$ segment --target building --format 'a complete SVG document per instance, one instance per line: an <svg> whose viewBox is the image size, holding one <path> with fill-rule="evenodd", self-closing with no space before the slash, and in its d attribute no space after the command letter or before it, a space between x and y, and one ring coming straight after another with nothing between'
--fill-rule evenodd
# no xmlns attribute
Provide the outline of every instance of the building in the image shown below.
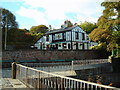
<svg viewBox="0 0 120 90"><path fill-rule="evenodd" d="M61 50L81 50L90 49L91 46L96 45L97 45L97 43L91 42L89 40L88 36L85 31L81 29L78 25L76 25L71 27L65 28L66 27L59 29L51 30L45 33L46 34L35 43L35 47L37 47L37 49L46 50L56 50L54 49Z"/></svg>

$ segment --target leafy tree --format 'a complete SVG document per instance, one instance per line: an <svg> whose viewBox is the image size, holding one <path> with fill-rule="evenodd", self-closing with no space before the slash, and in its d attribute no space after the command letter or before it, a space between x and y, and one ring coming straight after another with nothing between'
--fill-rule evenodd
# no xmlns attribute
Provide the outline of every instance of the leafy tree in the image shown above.
<svg viewBox="0 0 120 90"><path fill-rule="evenodd" d="M35 33L46 33L48 31L48 27L44 25L39 25L37 26L33 26L30 28L30 32Z"/></svg>
<svg viewBox="0 0 120 90"><path fill-rule="evenodd" d="M7 40L8 41L8 44L14 44L14 45L18 45L18 44L21 45L22 43L24 46L25 44L32 44L33 43L34 37L31 35L31 33L27 30L26 29L17 29L17 28L16 29L15 28L14 29L11 29L8 31L8 36L10 37ZM24 44L23 44L24 43Z"/></svg>
<svg viewBox="0 0 120 90"><path fill-rule="evenodd" d="M97 29L97 26L94 22L94 24L90 22L85 21L85 22L80 24L79 26L88 34L92 32L90 31L93 31L96 27Z"/></svg>
<svg viewBox="0 0 120 90"><path fill-rule="evenodd" d="M66 28L74 26L73 25L71 21L67 20L65 20L63 25L61 25L61 28Z"/></svg>
<svg viewBox="0 0 120 90"><path fill-rule="evenodd" d="M67 24L67 27L69 27L73 26L72 22L68 20L67 20L63 22L65 23L63 24Z"/></svg>
<svg viewBox="0 0 120 90"><path fill-rule="evenodd" d="M7 31L13 28L18 28L18 23L16 21L16 17L8 10L4 8L0 8L0 12L1 12L0 16L1 22L0 23L2 31L2 45L4 48L5 39L5 35L7 35L8 37L7 32ZM6 34L5 32L6 29Z"/></svg>
<svg viewBox="0 0 120 90"><path fill-rule="evenodd" d="M92 31L89 35L89 36L92 41L101 42L99 43L104 42L105 42L107 46L107 50L111 51L116 44L119 46L120 46L120 2L103 2L101 5L105 7L104 11L103 9L103 14L98 20L97 25L98 27Z"/></svg>
<svg viewBox="0 0 120 90"><path fill-rule="evenodd" d="M1 15L1 20L2 30L6 30L5 29L7 25L8 30L12 28L18 28L18 23L16 21L16 17L8 10L4 8L0 8L1 13L2 17Z"/></svg>
<svg viewBox="0 0 120 90"><path fill-rule="evenodd" d="M33 43L37 42L37 40L41 38L44 34L42 33L38 33L36 34L31 34L34 38Z"/></svg>

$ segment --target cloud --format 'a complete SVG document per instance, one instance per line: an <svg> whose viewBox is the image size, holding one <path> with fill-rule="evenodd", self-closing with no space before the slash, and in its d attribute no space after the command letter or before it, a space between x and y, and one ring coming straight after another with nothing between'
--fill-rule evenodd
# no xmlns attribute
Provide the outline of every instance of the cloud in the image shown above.
<svg viewBox="0 0 120 90"><path fill-rule="evenodd" d="M83 23L85 21L92 22L93 23L97 22L97 19L99 18L92 17L88 16L90 17L85 17L80 15L76 15L78 16L76 17L79 21Z"/></svg>
<svg viewBox="0 0 120 90"><path fill-rule="evenodd" d="M23 2L25 0L0 0L0 2Z"/></svg>
<svg viewBox="0 0 120 90"><path fill-rule="evenodd" d="M35 24L43 24L48 25L48 22L46 21L44 13L39 11L36 9L29 8L21 7L19 11L17 13L22 16L32 19L37 23Z"/></svg>
<svg viewBox="0 0 120 90"><path fill-rule="evenodd" d="M93 22L97 21L97 20L99 16L102 12L103 8L102 9L100 5L103 0L97 0L99 1L93 0L23 0L25 6L23 6L22 6L18 12L19 15L33 19L39 24L40 22L44 24L50 24L52 23L48 23L52 21L55 23L54 21L59 20L61 24L64 20L68 19L74 21L72 22L76 22L76 20L74 20L74 19L70 17L70 14L68 17L67 13L74 13L75 15L76 16L72 16L76 19L78 19L78 23L80 21L90 20L88 21L93 21ZM39 10L41 9L44 9L44 11ZM30 6L28 7L24 7L27 6Z"/></svg>

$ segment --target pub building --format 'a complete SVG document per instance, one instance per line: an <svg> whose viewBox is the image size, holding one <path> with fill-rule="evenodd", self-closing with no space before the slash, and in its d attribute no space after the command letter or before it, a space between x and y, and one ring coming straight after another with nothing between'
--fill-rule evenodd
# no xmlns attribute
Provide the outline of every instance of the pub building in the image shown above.
<svg viewBox="0 0 120 90"><path fill-rule="evenodd" d="M44 50L86 50L90 49L91 46L97 45L98 44L94 42L90 42L87 34L80 26L76 25L75 25L71 27L63 27L60 29L49 30L49 31L45 33L43 37L38 40L35 44L35 46L37 49Z"/></svg>

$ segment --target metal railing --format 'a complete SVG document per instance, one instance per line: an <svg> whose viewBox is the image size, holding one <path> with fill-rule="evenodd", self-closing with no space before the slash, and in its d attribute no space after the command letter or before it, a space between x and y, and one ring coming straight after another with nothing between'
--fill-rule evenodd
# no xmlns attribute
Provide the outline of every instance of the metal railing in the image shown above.
<svg viewBox="0 0 120 90"><path fill-rule="evenodd" d="M69 62L63 62L49 63L25 63L21 64L23 65L37 69L38 69L43 71L52 72L55 71L53 72L58 71L70 71L81 68L85 68L80 66L89 65L96 64L109 63L108 60L109 59L95 59L93 60L80 60Z"/></svg>
<svg viewBox="0 0 120 90"><path fill-rule="evenodd" d="M119 88L112 87L98 84L82 80L74 79L72 78L59 75L48 72L43 71L39 70L29 67L18 64L16 64L16 78L20 80L28 86L28 87L38 89L52 89L54 88L56 90L70 90L70 89L74 90L72 89L77 90L118 90Z"/></svg>
<svg viewBox="0 0 120 90"><path fill-rule="evenodd" d="M23 63L22 65L34 68L40 70L49 72L53 72L64 71L71 71L72 69L72 63L70 62L63 62L65 63L61 62L56 62L58 63Z"/></svg>
<svg viewBox="0 0 120 90"><path fill-rule="evenodd" d="M73 65L84 65L95 64L108 63L109 63L108 60L109 59L93 59L91 60L82 60L72 61L73 63Z"/></svg>
<svg viewBox="0 0 120 90"><path fill-rule="evenodd" d="M73 63L69 62L60 62L52 63L54 62L48 63L23 63L23 65L31 67L43 67L56 66L61 66L65 65L63 66L68 65L82 65L95 64L108 63L109 63L108 60L109 59L94 59L90 60L75 60L71 62Z"/></svg>

